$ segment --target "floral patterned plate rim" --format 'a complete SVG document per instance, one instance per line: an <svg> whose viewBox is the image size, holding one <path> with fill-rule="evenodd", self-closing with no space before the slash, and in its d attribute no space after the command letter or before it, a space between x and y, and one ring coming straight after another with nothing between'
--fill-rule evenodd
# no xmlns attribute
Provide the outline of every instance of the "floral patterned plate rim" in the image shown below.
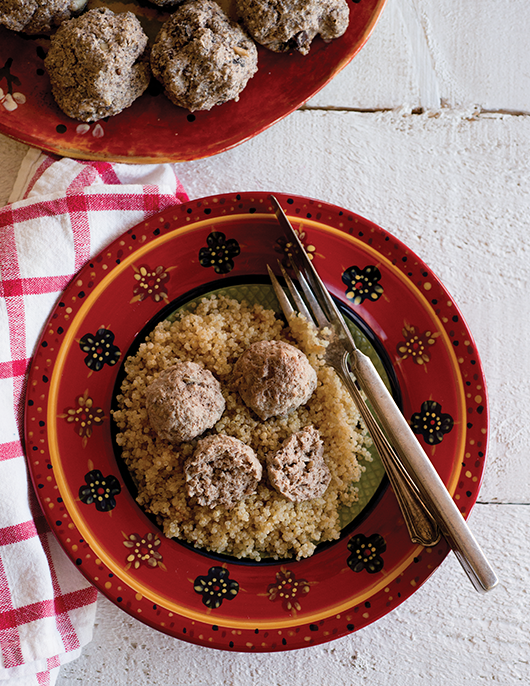
<svg viewBox="0 0 530 686"><path fill-rule="evenodd" d="M110 413L120 362L142 329L170 303L211 283L217 288L235 278L252 283L266 274L266 264L283 253L284 244L267 192L246 192L199 199L169 209L126 232L92 260L74 278L49 319L31 365L26 402L26 448L30 470L42 508L65 551L86 577L116 604L145 623L180 639L220 649L246 651L287 650L325 642L365 627L398 606L426 581L450 551L444 540L429 550L411 543L391 489L386 489L372 509L343 538L307 559L262 565L218 559L164 537L136 504L121 475L112 443ZM485 463L488 423L486 384L474 340L459 310L441 282L415 254L390 233L346 209L301 196L276 194L303 240L327 286L340 303L361 319L387 353L401 393L402 410L465 517L469 515L478 495Z"/></svg>
<svg viewBox="0 0 530 686"><path fill-rule="evenodd" d="M384 7L385 0L348 0L350 11L350 24L344 36L327 44L319 39L315 40L308 55L296 53L275 53L258 46L258 72L249 82L237 102L228 102L209 111L189 112L170 103L154 79L144 94L120 114L91 124L74 121L61 112L52 97L48 76L43 63L50 40L44 37L33 38L12 32L0 25L0 132L24 143L62 156L105 161L144 163L168 161L177 162L207 157L229 149L249 139L291 113L314 95L351 61L368 39ZM162 22L169 16L168 12L144 2L115 0L89 0L89 7L107 6L119 13L129 9L137 15L152 43ZM220 0L219 4L230 12L233 0Z"/></svg>

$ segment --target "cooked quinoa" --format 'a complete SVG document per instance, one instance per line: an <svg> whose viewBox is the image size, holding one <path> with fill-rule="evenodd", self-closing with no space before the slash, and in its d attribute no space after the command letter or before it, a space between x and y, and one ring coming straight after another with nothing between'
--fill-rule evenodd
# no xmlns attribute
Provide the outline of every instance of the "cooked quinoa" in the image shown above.
<svg viewBox="0 0 530 686"><path fill-rule="evenodd" d="M339 538L341 529L339 511L357 501L357 486L363 470L362 460L371 460L369 435L361 425L359 413L335 372L323 363L324 343L302 317L293 319L288 329L272 310L221 296L212 296L201 300L194 309L180 313L175 319L161 321L140 346L138 352L125 360L125 376L113 415L119 431L116 440L126 464L138 488L137 502L148 513L154 515L166 536L177 538L209 551L249 559L304 557L312 555L318 543ZM194 361L207 369L220 381L226 402L225 412L217 424L201 437L217 432L232 436L251 446L265 469L257 490L229 510L219 505L212 509L198 505L187 496L183 464L194 451L200 438L175 445L157 436L150 426L145 401L146 388L164 370L179 361ZM296 346L306 354L317 373L318 385L308 403L285 417L274 417L262 422L243 402L233 384L231 372L236 361L251 344L261 340L284 340ZM266 473L267 454L278 450L285 438L309 425L318 429L324 443L324 459L331 473L330 485L321 497L298 503L288 501L268 483Z"/></svg>

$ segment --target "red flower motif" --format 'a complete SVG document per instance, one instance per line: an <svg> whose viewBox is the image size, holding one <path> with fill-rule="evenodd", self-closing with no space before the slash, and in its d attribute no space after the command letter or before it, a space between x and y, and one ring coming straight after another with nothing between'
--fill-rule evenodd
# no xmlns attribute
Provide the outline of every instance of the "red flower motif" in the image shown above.
<svg viewBox="0 0 530 686"><path fill-rule="evenodd" d="M269 585L267 590L270 601L274 602L280 600L282 603L282 608L286 611L295 614L302 609L299 600L303 596L308 594L310 590L310 584L304 579L296 579L294 573L282 567L280 571L276 573L276 583Z"/></svg>
<svg viewBox="0 0 530 686"><path fill-rule="evenodd" d="M83 440L83 448L86 444L87 440L91 437L94 427L100 426L103 422L105 417L103 409L94 407L92 398L88 394L88 389L84 394L76 399L77 406L73 408L66 408L61 417L65 419L67 423L72 424L76 432Z"/></svg>
<svg viewBox="0 0 530 686"><path fill-rule="evenodd" d="M440 335L438 332L433 333L429 330L419 334L416 327L406 323L402 331L405 340L398 343L396 347L400 357L404 360L411 357L416 364L421 365L428 363L431 358L428 350L428 346L432 346L436 342L436 338Z"/></svg>
<svg viewBox="0 0 530 686"><path fill-rule="evenodd" d="M150 298L156 302L163 300L167 301L168 295L166 284L170 277L169 272L166 268L160 265L153 269L147 265L143 265L139 267L134 267L135 272L134 277L137 283L133 291L134 297L132 302L141 301Z"/></svg>
<svg viewBox="0 0 530 686"><path fill-rule="evenodd" d="M135 532L129 535L123 534L126 540L122 543L126 548L130 549L130 553L125 560L127 561L126 570L132 566L137 570L141 565L145 565L151 568L160 567L165 568L162 561L164 557L158 552L161 542L159 537L150 532L142 537Z"/></svg>

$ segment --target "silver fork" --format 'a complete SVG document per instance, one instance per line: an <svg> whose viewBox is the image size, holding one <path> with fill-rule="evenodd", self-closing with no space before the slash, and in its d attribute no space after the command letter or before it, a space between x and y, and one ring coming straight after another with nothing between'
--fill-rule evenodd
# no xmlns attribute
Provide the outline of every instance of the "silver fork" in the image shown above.
<svg viewBox="0 0 530 686"><path fill-rule="evenodd" d="M373 415L347 368L347 353L333 332L330 323L295 263L291 259L291 266L310 308L305 303L292 280L280 262L278 264L296 309L292 305L269 265L267 265L270 278L277 298L288 323L300 312L309 323L315 325L320 334L327 342L325 353L325 362L334 369L351 395L371 436L384 467L397 499L412 541L426 547L435 546L442 536L439 528L402 464Z"/></svg>
<svg viewBox="0 0 530 686"><path fill-rule="evenodd" d="M412 540L423 545L434 545L440 537L440 532L445 537L476 589L483 592L497 586L498 579L439 476L368 357L358 350L347 326L276 198L271 196L277 218L292 246L290 258L296 277L309 308L305 304L293 282L282 267L283 274L297 310L311 321L316 320L318 327L329 331L326 361L335 369L353 397L372 437L396 494ZM269 266L269 274L282 309L288 321L296 312ZM377 417L378 423L352 378L352 370L362 391L366 394ZM378 424L381 424L390 441L386 437Z"/></svg>

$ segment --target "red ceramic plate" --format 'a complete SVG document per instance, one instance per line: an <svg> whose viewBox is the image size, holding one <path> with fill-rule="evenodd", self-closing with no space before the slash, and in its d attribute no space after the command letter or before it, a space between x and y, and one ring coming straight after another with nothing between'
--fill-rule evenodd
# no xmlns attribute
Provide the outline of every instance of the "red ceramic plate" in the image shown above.
<svg viewBox="0 0 530 686"><path fill-rule="evenodd" d="M168 634L194 643L226 650L269 651L293 649L328 641L365 627L399 605L424 583L449 552L445 541L428 550L411 543L391 488L374 487L374 496L340 539L300 562L248 563L213 556L165 537L134 502L113 447L110 413L120 364L142 330L158 317L163 309L218 288L266 289L266 263L274 263L282 251L282 238L267 193L242 193L217 196L189 202L168 210L125 233L81 270L63 295L46 326L31 367L26 404L26 445L30 468L41 505L61 544L76 565L107 597L135 617ZM465 517L475 503L484 469L487 435L487 403L484 377L475 344L459 310L439 280L413 252L386 231L347 210L307 198L277 194L330 290L372 341L397 388L404 413ZM232 592L230 602L201 592L210 580L215 590L223 583ZM105 343L112 364L92 363L86 341L98 358ZM207 257L212 249L224 257L216 273ZM159 277L157 287L138 289L139 277L148 283L153 274ZM99 506L87 495L91 489L102 495Z"/></svg>
<svg viewBox="0 0 530 686"><path fill-rule="evenodd" d="M226 150L252 137L295 110L318 91L355 56L367 40L381 13L385 0L348 0L350 4L350 25L345 35L327 45L319 39L315 40L308 55L292 54L277 54L259 47L259 70L243 92L238 102L230 102L206 112L191 113L173 105L160 91L155 82L149 90L130 107L118 115L90 125L74 121L62 113L53 100L43 61L49 42L46 38L31 38L11 32L0 25L0 132L32 146L64 156L111 161L138 162L184 161L206 157ZM150 38L154 38L162 20L169 16L148 4L113 0L90 0L89 6L106 5L118 12L130 9L138 16ZM229 0L219 2L228 9Z"/></svg>

